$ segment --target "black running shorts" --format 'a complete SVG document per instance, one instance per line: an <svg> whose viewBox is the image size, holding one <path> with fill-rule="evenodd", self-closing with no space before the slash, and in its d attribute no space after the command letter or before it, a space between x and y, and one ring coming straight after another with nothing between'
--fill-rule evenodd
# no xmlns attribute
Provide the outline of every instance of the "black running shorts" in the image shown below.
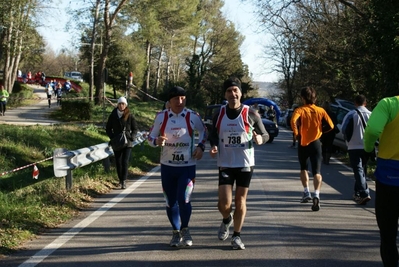
<svg viewBox="0 0 399 267"><path fill-rule="evenodd" d="M243 168L227 168L223 169L219 168L219 186L222 185L234 185L234 182L236 182L236 186L244 187L248 188L249 187L253 172L253 167L245 167Z"/></svg>

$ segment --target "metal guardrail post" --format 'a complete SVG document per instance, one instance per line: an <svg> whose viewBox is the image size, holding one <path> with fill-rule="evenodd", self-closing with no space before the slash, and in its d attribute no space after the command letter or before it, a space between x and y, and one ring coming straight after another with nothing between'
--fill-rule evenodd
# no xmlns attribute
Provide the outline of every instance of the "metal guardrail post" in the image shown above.
<svg viewBox="0 0 399 267"><path fill-rule="evenodd" d="M71 190L72 186L73 180L72 170L68 170L67 172L66 179L66 188L68 191Z"/></svg>
<svg viewBox="0 0 399 267"><path fill-rule="evenodd" d="M66 189L68 190L72 189L73 179L72 170L78 168L85 166L98 161L102 160L103 165L105 172L110 172L110 160L109 156L114 154L112 147L110 147L108 143L102 143L97 145L96 145L79 149L74 151L69 151L64 148L56 148L53 153L53 163L54 173L55 177L66 177ZM138 132L132 146L135 146L142 143L146 140L147 136L146 132Z"/></svg>

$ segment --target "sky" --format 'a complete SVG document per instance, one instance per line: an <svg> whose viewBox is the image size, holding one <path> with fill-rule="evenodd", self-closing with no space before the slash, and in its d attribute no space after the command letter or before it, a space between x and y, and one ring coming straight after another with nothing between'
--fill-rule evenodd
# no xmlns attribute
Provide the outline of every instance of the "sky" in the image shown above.
<svg viewBox="0 0 399 267"><path fill-rule="evenodd" d="M270 73L272 68L262 57L263 45L271 40L263 34L256 33L257 25L252 6L248 3L244 4L237 0L225 0L225 5L222 10L226 18L234 23L236 28L245 38L245 39L240 49L243 62L248 65L250 73L251 73L254 81L261 82L277 82L277 77L276 73ZM47 20L46 19L42 21L45 26L39 28L39 32L44 38L51 48L57 53L64 47L70 48L71 44L74 40L73 33L69 33L65 31L65 26L68 21L66 9L67 5L70 0L56 0L55 14L57 14L56 19Z"/></svg>

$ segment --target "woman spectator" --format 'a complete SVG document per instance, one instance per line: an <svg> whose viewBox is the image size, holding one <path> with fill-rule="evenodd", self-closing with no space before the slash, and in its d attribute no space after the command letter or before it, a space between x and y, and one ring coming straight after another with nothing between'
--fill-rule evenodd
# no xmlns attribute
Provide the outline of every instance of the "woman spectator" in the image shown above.
<svg viewBox="0 0 399 267"><path fill-rule="evenodd" d="M126 189L126 183L131 152L133 146L133 142L135 137L138 130L136 121L134 117L130 112L127 101L125 97L120 97L117 103L117 107L113 110L109 116L106 126L106 132L109 138L111 139L119 134L124 131L128 140L127 146L120 150L114 152L117 173L121 188L122 189Z"/></svg>

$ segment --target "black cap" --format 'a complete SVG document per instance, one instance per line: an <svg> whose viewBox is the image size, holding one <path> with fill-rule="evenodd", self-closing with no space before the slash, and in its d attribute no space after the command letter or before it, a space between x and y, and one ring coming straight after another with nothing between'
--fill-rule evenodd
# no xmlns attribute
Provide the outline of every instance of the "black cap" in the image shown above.
<svg viewBox="0 0 399 267"><path fill-rule="evenodd" d="M241 92L241 83L239 79L235 77L231 77L225 81L223 85L224 93L229 87L233 86L237 86L240 90Z"/></svg>
<svg viewBox="0 0 399 267"><path fill-rule="evenodd" d="M170 88L168 101L169 100L174 97L179 96L186 96L186 92L182 87L176 86L171 89Z"/></svg>

